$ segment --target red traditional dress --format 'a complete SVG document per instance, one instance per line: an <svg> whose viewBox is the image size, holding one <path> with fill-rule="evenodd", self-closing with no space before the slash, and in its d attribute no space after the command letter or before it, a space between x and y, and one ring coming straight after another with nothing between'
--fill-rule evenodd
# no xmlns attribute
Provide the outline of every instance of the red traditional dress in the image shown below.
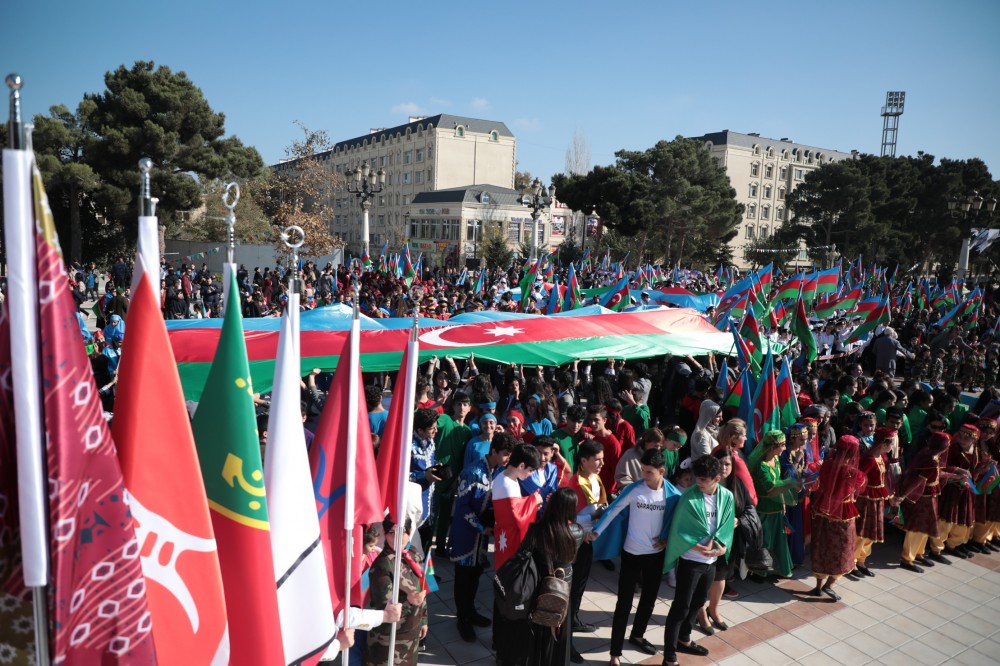
<svg viewBox="0 0 1000 666"><path fill-rule="evenodd" d="M858 517L856 525L857 535L878 543L884 542L884 514L886 501L891 498L886 482L887 457L884 453L878 456L866 455L862 457L859 466L860 471L866 476L867 484L860 492L856 502Z"/></svg>

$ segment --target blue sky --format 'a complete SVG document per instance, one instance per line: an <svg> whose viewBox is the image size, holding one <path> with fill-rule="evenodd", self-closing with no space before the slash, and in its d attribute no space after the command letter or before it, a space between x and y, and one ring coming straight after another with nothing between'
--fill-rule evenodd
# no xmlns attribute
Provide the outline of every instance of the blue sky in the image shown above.
<svg viewBox="0 0 1000 666"><path fill-rule="evenodd" d="M215 109L226 114L226 130L259 149L266 162L276 162L297 134L296 119L339 140L407 122L407 114L451 113L504 121L516 136L519 167L545 179L565 168L565 153L576 129L588 139L593 164L610 164L617 149L644 149L660 140L728 129L845 151L879 152L882 126L880 111L887 90L907 91L898 140L898 154L926 153L953 158L981 157L1000 178L1000 37L1000 3L993 0L870 0L739 2L655 1L503 3L447 0L431 3L285 2L239 2L112 0L38 2L5 3L0 58L4 72L17 71L25 78L25 109L32 115L60 102L74 107L86 92L101 91L105 71L145 58L187 73Z"/></svg>

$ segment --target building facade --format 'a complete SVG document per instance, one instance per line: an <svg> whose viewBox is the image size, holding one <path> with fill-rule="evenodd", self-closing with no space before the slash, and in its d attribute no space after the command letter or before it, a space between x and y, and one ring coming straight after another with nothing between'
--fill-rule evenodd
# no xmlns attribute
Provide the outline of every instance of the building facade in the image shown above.
<svg viewBox="0 0 1000 666"><path fill-rule="evenodd" d="M487 185L508 190L513 187L516 163L516 139L503 122L443 114L425 117L411 117L408 123L396 127L373 129L368 134L336 143L333 148L317 155L332 173L341 175L367 162L373 170L383 169L386 173L384 190L373 197L369 220L371 250L376 253L386 241L398 249L406 239L410 224L405 216L419 193L466 186ZM362 210L358 198L339 186L330 196L329 204L335 214L330 222L332 234L346 242L348 250L358 253L362 244ZM273 166L278 170L292 167L289 161Z"/></svg>
<svg viewBox="0 0 1000 666"><path fill-rule="evenodd" d="M739 201L745 208L737 236L730 241L734 263L741 268L749 264L744 257L744 248L758 238L766 238L790 219L786 203L786 196L804 180L806 174L824 164L853 158L854 154L796 143L787 138L771 139L753 133L745 134L725 130L690 138L701 142L725 169Z"/></svg>
<svg viewBox="0 0 1000 666"><path fill-rule="evenodd" d="M582 216L574 216L573 212L560 202L542 212L535 227L529 209L521 203L521 192L510 188L481 184L418 193L404 213L407 236L411 251L423 253L426 266L479 266L482 258L481 247L488 230L501 233L506 240L509 247L517 251L521 244L530 245L532 229L534 226L538 241L536 242L540 252L551 251L574 233L581 235L576 238L579 243L582 236ZM577 217L581 217L579 228L573 226Z"/></svg>

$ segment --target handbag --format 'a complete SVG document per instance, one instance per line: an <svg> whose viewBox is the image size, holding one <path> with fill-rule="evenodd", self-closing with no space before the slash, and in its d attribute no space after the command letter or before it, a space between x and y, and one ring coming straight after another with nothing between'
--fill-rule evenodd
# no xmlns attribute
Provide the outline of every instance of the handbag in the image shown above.
<svg viewBox="0 0 1000 666"><path fill-rule="evenodd" d="M541 626L556 629L564 623L568 614L570 599L570 582L565 579L565 571L562 567L553 569L551 557L547 555L548 574L538 583L534 603L529 617L532 623Z"/></svg>

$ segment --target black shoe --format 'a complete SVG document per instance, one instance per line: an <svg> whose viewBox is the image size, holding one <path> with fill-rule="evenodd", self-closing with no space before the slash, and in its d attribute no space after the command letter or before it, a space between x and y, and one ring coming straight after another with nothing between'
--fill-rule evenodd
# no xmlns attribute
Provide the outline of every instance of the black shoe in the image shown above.
<svg viewBox="0 0 1000 666"><path fill-rule="evenodd" d="M710 621L711 619L712 626L721 631L726 631L729 627L724 621L714 618L710 617Z"/></svg>
<svg viewBox="0 0 1000 666"><path fill-rule="evenodd" d="M853 581L858 581L862 575L857 569L855 569L844 575L848 578Z"/></svg>
<svg viewBox="0 0 1000 666"><path fill-rule="evenodd" d="M609 571L615 571L615 563L610 560L601 560L597 562L605 569Z"/></svg>
<svg viewBox="0 0 1000 666"><path fill-rule="evenodd" d="M900 568L902 568L918 574L925 572L922 568L913 562L909 562L904 560L900 562Z"/></svg>
<svg viewBox="0 0 1000 666"><path fill-rule="evenodd" d="M471 624L476 627L490 627L492 623L491 619L476 612L471 616Z"/></svg>
<svg viewBox="0 0 1000 666"><path fill-rule="evenodd" d="M841 601L841 596L831 587L822 587L822 593L829 597L829 598L835 602Z"/></svg>
<svg viewBox="0 0 1000 666"><path fill-rule="evenodd" d="M460 636L465 642L472 643L476 642L476 634L472 624L465 622L458 622L458 631Z"/></svg>
<svg viewBox="0 0 1000 666"><path fill-rule="evenodd" d="M426 652L427 648L426 639L419 641L419 651L422 652Z"/></svg>
<svg viewBox="0 0 1000 666"><path fill-rule="evenodd" d="M857 565L856 570L858 572L862 575L868 577L875 577L875 575L870 569L863 565Z"/></svg>
<svg viewBox="0 0 1000 666"><path fill-rule="evenodd" d="M676 649L677 652L699 656L706 656L709 654L709 650L692 641L686 645L682 643L678 642Z"/></svg>
<svg viewBox="0 0 1000 666"><path fill-rule="evenodd" d="M709 636L714 635L715 631L711 625L702 625L700 621L696 621L694 625L695 629L696 628L704 634Z"/></svg>
<svg viewBox="0 0 1000 666"><path fill-rule="evenodd" d="M571 651L570 660L573 663L577 664L581 664L585 662L584 657L574 648L576 647L571 647Z"/></svg>
<svg viewBox="0 0 1000 666"><path fill-rule="evenodd" d="M965 548L969 551L974 554L984 554L990 552L984 546L973 541L971 541L965 544Z"/></svg>
<svg viewBox="0 0 1000 666"><path fill-rule="evenodd" d="M657 651L654 645L646 639L641 637L629 637L628 642L640 651L650 655L655 655Z"/></svg>
<svg viewBox="0 0 1000 666"><path fill-rule="evenodd" d="M949 556L958 559L966 559L967 555L958 550L946 547L942 552ZM934 556L935 554L939 557L943 556L939 553L932 553L927 556L936 561L940 561Z"/></svg>
<svg viewBox="0 0 1000 666"><path fill-rule="evenodd" d="M573 633L592 633L596 631L596 626L592 624L588 624L581 621L578 618L574 623L572 627Z"/></svg>
<svg viewBox="0 0 1000 666"><path fill-rule="evenodd" d="M951 564L951 560L940 553L936 553L933 551L927 553L927 558L933 560L939 564ZM949 548L945 548L944 551L953 557L955 557L961 560L966 559L957 552Z"/></svg>
<svg viewBox="0 0 1000 666"><path fill-rule="evenodd" d="M1000 544L995 543L995 542L991 540L984 543L987 548L994 552L1000 552Z"/></svg>
<svg viewBox="0 0 1000 666"><path fill-rule="evenodd" d="M822 592L822 590L820 587L816 587L806 592L807 595L817 597L821 596Z"/></svg>
<svg viewBox="0 0 1000 666"><path fill-rule="evenodd" d="M935 564L929 557L924 555L920 555L914 559L918 563L926 567L930 568L935 566ZM945 563L950 564L950 560L949 562Z"/></svg>
<svg viewBox="0 0 1000 666"><path fill-rule="evenodd" d="M955 550L963 555L967 559L972 557L975 553L969 548L969 544L963 544L958 546Z"/></svg>

